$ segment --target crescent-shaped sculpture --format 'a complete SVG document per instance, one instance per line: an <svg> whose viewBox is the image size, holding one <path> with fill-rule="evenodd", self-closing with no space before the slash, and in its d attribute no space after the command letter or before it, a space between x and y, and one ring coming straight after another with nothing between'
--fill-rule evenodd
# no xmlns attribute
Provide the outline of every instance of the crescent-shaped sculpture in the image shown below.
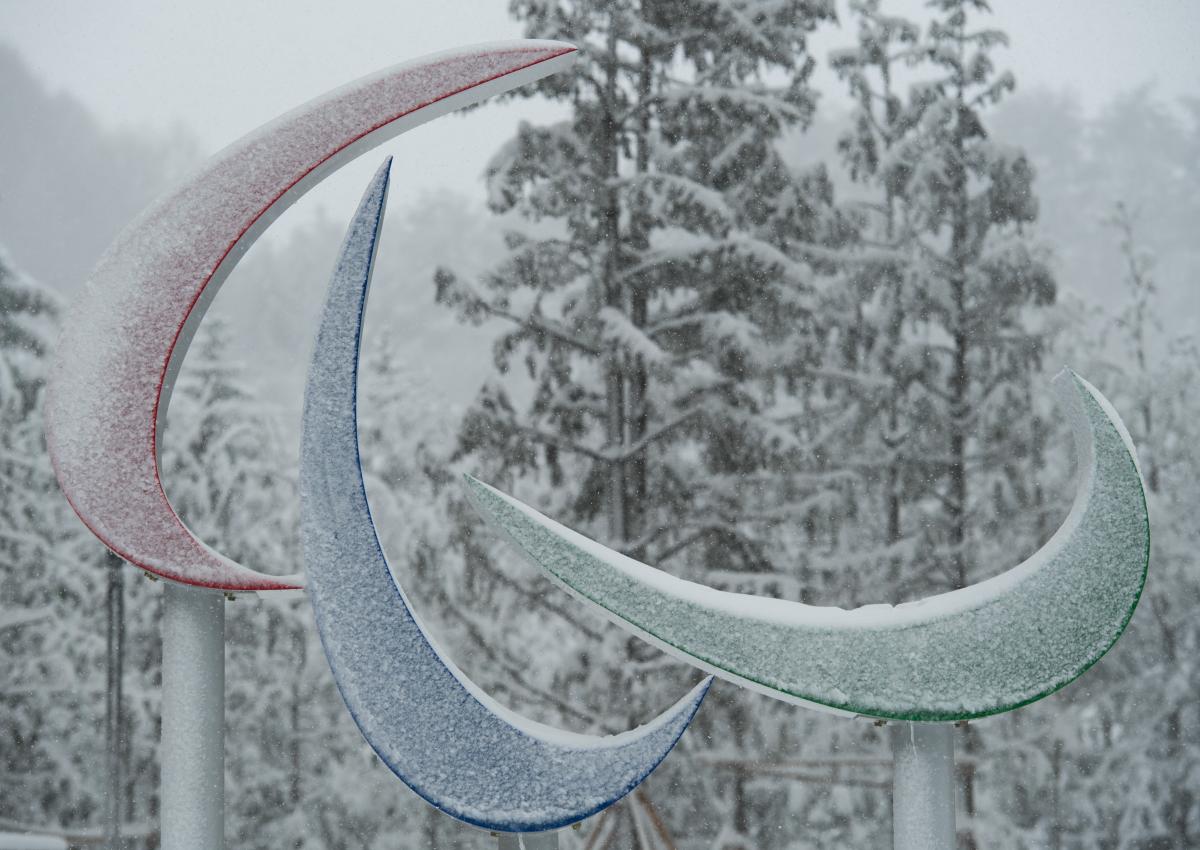
<svg viewBox="0 0 1200 850"><path fill-rule="evenodd" d="M634 789L670 751L694 715L711 682L711 676L651 723L622 735L599 737L570 733L529 721L504 708L470 682L432 642L391 572L379 542L367 500L360 463L356 421L357 369L361 329L388 183L387 162L372 181L347 234L334 274L316 345L306 391L301 452L301 520L308 588L325 652L345 702L367 742L398 777L434 806L470 825L507 832L538 832L570 824L601 810Z"/></svg>
<svg viewBox="0 0 1200 850"><path fill-rule="evenodd" d="M217 290L249 246L286 208L335 169L374 146L428 120L557 71L573 60L575 47L561 42L522 41L481 45L425 57L355 81L278 118L217 154L200 172L152 204L124 230L100 260L64 324L49 385L46 415L48 447L62 490L84 523L114 552L135 565L172 581L233 592L300 587L299 576L269 576L244 567L209 548L187 529L164 494L158 463L159 440L173 381L191 337Z"/></svg>
<svg viewBox="0 0 1200 850"><path fill-rule="evenodd" d="M977 585L899 606L877 605L845 610L719 591L677 578L607 549L475 479L468 479L468 491L478 510L564 588L665 651L731 681L779 699L843 714L912 721L945 721L969 719L1007 711L1049 695L1081 675L1113 645L1130 620L1145 581L1149 557L1149 523L1142 482L1131 441L1115 411L1094 386L1066 370L1054 382L1071 415L1078 460L1077 495L1067 520L1046 545L1019 566Z"/></svg>

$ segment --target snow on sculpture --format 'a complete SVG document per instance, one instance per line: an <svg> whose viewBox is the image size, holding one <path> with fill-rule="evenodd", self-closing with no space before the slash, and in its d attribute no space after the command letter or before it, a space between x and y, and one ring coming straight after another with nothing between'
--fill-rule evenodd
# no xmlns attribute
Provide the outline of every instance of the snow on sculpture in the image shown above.
<svg viewBox="0 0 1200 850"><path fill-rule="evenodd" d="M610 805L636 787L670 751L693 717L710 684L710 677L653 722L624 734L602 738L566 732L529 721L502 707L468 680L436 646L420 624L384 557L369 510L360 464L356 416L357 369L362 322L387 191L389 159L373 179L350 226L335 269L320 328L306 390L301 451L302 532L309 593L327 657L343 698L366 740L395 774L432 805L469 824L507 832L545 831L576 822Z"/></svg>
<svg viewBox="0 0 1200 850"><path fill-rule="evenodd" d="M1149 525L1142 480L1131 441L1114 409L1095 387L1068 370L1056 377L1054 386L1071 417L1078 460L1077 494L1068 518L1047 544L1018 567L973 586L899 606L875 605L846 610L725 592L682 580L601 546L483 483L468 477L468 491L477 509L562 587L665 651L731 681L779 699L847 715L926 722L970 719L1007 711L1049 695L1081 675L1115 643L1132 616L1146 578L1149 556Z"/></svg>
<svg viewBox="0 0 1200 850"><path fill-rule="evenodd" d="M45 415L49 450L61 488L84 523L115 553L143 569L179 583L230 591L254 591L300 587L300 576L269 576L244 567L208 547L187 529L164 494L158 464L160 434L175 377L193 333L221 284L252 243L285 209L334 170L369 149L428 120L557 71L574 60L575 47L561 42L529 40L456 49L399 65L341 87L286 114L224 149L194 176L152 204L124 230L100 260L65 322L50 380Z"/></svg>

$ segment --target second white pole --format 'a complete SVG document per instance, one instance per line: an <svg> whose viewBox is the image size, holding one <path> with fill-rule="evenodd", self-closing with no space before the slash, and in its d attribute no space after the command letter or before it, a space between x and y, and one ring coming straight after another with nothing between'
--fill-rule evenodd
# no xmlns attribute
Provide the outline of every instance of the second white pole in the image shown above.
<svg viewBox="0 0 1200 850"><path fill-rule="evenodd" d="M224 597L220 592L167 583L164 589L162 685L161 794L161 850L223 850L224 818Z"/></svg>
<svg viewBox="0 0 1200 850"><path fill-rule="evenodd" d="M893 754L893 850L954 850L956 844L953 727L949 724L894 723L890 725Z"/></svg>

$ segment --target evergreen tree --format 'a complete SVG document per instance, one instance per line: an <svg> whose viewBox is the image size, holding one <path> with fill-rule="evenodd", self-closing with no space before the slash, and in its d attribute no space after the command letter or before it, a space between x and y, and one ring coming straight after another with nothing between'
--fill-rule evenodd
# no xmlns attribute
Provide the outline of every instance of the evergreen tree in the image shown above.
<svg viewBox="0 0 1200 850"><path fill-rule="evenodd" d="M1053 302L1056 284L1038 251L1023 234L1022 226L1037 219L1032 168L1023 155L989 139L982 113L1015 86L1011 73L995 74L990 52L1007 40L997 29L970 29L970 13L989 11L979 0L939 0L931 5L943 15L929 26L925 41L926 61L940 73L912 94L924 102L918 131L898 147L897 162L909 175L905 183L920 279L918 311L932 373L918 383L915 410L926 425L919 437L930 487L917 495L931 535L930 582L943 588L962 587L1034 550L1039 543L1035 484L1040 466L1030 381L1037 373L1044 342L1027 310ZM975 769L968 760L961 770L967 823L976 815ZM968 756L982 751L980 735L966 735L964 748ZM967 846L976 846L977 838L968 827Z"/></svg>
<svg viewBox="0 0 1200 850"><path fill-rule="evenodd" d="M59 301L53 294L17 270L0 249L0 787L0 819L35 825L79 826L97 816L104 796L98 768L102 761L102 679L87 675L99 665L104 653L102 609L91 603L102 595L99 548L89 544L57 490L44 444L41 410L48 355L56 329Z"/></svg>
<svg viewBox="0 0 1200 850"><path fill-rule="evenodd" d="M831 61L855 98L855 113L839 147L852 177L874 193L854 207L860 230L856 245L841 255L846 303L833 312L843 345L826 353L827 363L846 372L843 407L859 428L839 447L858 483L856 527L888 557L872 559L878 569L859 573L877 580L870 601L897 601L961 587L1011 565L1044 541L1046 513L1039 482L1048 430L1037 399L1047 395L1040 364L1053 330L1044 309L1055 300L1056 288L1045 253L1026 231L1038 216L1032 167L1024 154L990 137L985 114L1015 86L1012 74L996 72L991 54L1007 40L1002 32L973 23L989 7L979 0L932 0L932 19L923 31L913 22L884 13L879 2L868 0L850 5L859 23L858 45L834 54ZM974 764L983 744L982 735L967 733L960 773L967 824L979 815L978 805L1029 795L1020 778L1011 794L1000 770L986 794L976 787ZM970 825L963 834L968 847L979 846ZM905 97L897 89L897 78L910 79ZM1014 719L1006 737L1022 724Z"/></svg>
<svg viewBox="0 0 1200 850"><path fill-rule="evenodd" d="M867 538L867 552L882 543L886 558L873 558L877 570L870 570L871 560L860 558L852 571L862 584L841 580L859 591L848 602L885 601L877 597L864 600L864 585L873 594L906 592L903 582L913 578L910 562L919 547L912 540L914 524L902 522L907 498L924 477L908 439L912 434L912 412L907 402L910 387L920 378L925 359L910 331L919 308L913 301L916 276L910 267L912 232L907 227L904 170L893 167L894 148L914 134L924 105L919 99L905 102L897 88L896 74L920 60L920 28L916 22L881 11L879 0L852 3L849 7L858 24L858 45L831 54L831 66L847 83L855 105L848 128L839 140L839 151L852 178L877 193L852 207L858 227L856 243L843 256L845 285L838 288L842 298L828 305L825 311L839 317L839 345L824 353L828 366L837 367L845 373L834 388L844 398L860 429L859 439L843 441L847 459L857 455L858 497L868 503L854 513L860 535ZM861 535L862 527L883 516L885 525L872 535Z"/></svg>
<svg viewBox="0 0 1200 850"><path fill-rule="evenodd" d="M930 5L939 13L919 46L922 61L935 75L912 87L909 94L918 114L913 130L897 145L885 178L900 181L909 262L907 272L913 294L912 333L928 366L916 379L912 390L912 417L926 426L917 430L927 485L906 499L921 506L934 548L929 583L935 587L962 587L978 576L969 571L992 561L991 554L1010 561L1014 553L1012 525L1027 502L1032 454L1028 381L1036 370L1044 343L1026 311L1053 302L1055 286L1040 250L1023 233L1022 227L1037 218L1032 169L1023 155L988 137L982 113L1015 86L1011 73L995 74L990 52L1007 41L997 29L970 29L969 16L988 7L978 0L938 0ZM1037 542L1026 534L1022 548L1031 549ZM988 540L1004 539L1003 548L989 548Z"/></svg>
<svg viewBox="0 0 1200 850"><path fill-rule="evenodd" d="M1162 345L1162 321L1156 308L1155 255L1142 244L1138 214L1120 202L1108 220L1122 256L1126 306L1110 320L1111 339L1102 340L1095 367L1106 394L1122 412L1136 446L1147 491L1153 539L1149 579L1133 621L1109 660L1099 668L1079 712L1088 721L1063 754L1075 778L1070 789L1074 820L1057 829L1054 847L1188 847L1200 838L1200 799L1194 780L1200 767L1200 739L1195 694L1200 686L1200 665L1195 662L1200 632L1192 613L1200 602L1200 582L1195 571L1196 528L1192 521L1196 492L1197 407L1191 391L1200 375L1200 351L1191 337L1176 337Z"/></svg>
<svg viewBox="0 0 1200 850"><path fill-rule="evenodd" d="M511 326L494 345L498 377L488 383L459 429L459 456L470 469L630 555L701 580L732 586L780 586L763 538L777 524L763 481L774 476L773 461L796 446L790 430L762 414L771 400L764 381L778 357L774 343L788 340L812 309L812 269L783 251L790 239L820 244L830 237L829 185L823 174L793 175L776 148L783 130L804 125L814 109L806 35L834 10L828 2L519 2L512 5L530 37L566 39L582 47L576 68L515 95L540 94L572 106L570 117L555 126L523 127L494 157L487 171L491 206L541 225L508 233L509 258L473 284L444 269L436 275L439 299L471 322L500 317ZM500 641L521 675L515 688L492 670L480 671L489 688L507 689L531 711L609 731L641 721L666 705L695 675L578 610L526 573L510 571L514 553L477 534L470 514L458 514L463 526L455 545L467 560L467 584L478 596L457 607L485 606L521 631ZM726 846L776 846L765 812L779 801L753 795L742 773L699 768L701 754L764 752L779 745L769 713L785 710L743 693L717 691L688 742L646 790L650 808L658 782L673 779L680 804L666 816L676 837L721 835ZM603 826L620 846L639 846L638 815L616 813ZM494 579L474 566L486 558L500 574ZM706 744L703 737L719 724L721 742ZM529 605L546 618L530 625Z"/></svg>

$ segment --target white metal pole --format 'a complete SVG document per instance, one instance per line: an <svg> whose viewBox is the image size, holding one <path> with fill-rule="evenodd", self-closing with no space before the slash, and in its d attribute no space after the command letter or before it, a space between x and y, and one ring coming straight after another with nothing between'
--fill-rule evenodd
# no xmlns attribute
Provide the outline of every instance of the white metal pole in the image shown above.
<svg viewBox="0 0 1200 850"><path fill-rule="evenodd" d="M165 583L163 623L161 783L161 850L223 850L224 814L224 763L223 758L224 712L224 598L220 592Z"/></svg>
<svg viewBox="0 0 1200 850"><path fill-rule="evenodd" d="M893 787L893 818L894 850L954 850L956 844L953 727L949 724L894 723L890 726L894 764Z"/></svg>

